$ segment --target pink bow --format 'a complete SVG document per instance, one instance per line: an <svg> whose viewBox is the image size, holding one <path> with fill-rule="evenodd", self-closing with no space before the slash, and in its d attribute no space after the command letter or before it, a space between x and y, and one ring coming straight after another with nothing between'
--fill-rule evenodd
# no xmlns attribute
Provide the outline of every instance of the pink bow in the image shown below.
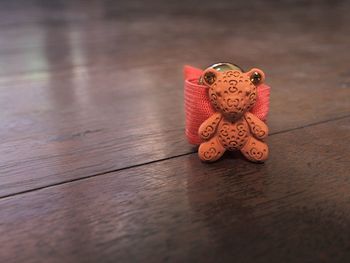
<svg viewBox="0 0 350 263"><path fill-rule="evenodd" d="M185 134L190 144L199 145L202 141L198 135L198 130L200 125L216 111L212 107L208 97L208 91L207 86L198 84L198 81L203 71L200 69L185 65L184 70L185 83L184 90L186 125ZM252 113L262 120L266 121L269 109L270 87L264 84L258 85L258 98L255 105L251 110Z"/></svg>

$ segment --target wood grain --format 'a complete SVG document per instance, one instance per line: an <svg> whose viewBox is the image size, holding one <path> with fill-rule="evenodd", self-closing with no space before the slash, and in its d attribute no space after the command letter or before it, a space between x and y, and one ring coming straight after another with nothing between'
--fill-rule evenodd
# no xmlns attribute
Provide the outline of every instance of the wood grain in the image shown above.
<svg viewBox="0 0 350 263"><path fill-rule="evenodd" d="M2 3L0 25L1 40L0 45L0 139L0 197L90 176L192 152L183 135L184 125L182 79L182 65L187 62L202 68L214 62L223 60L232 61L246 68L258 66L267 71L268 83L273 87L269 125L273 133L345 116L350 115L350 97L348 63L350 56L348 52L341 52L349 48L349 19L346 1L335 2L331 7L325 2L292 4L287 2L276 5L273 1L262 4L237 3L233 5L231 1L211 2L194 9L199 4L195 1L167 3L161 1L111 3L59 1L50 5L43 1L21 1L12 3Z"/></svg>
<svg viewBox="0 0 350 263"><path fill-rule="evenodd" d="M340 120L326 123L273 136L269 139L271 154L270 160L262 165L253 164L236 156L227 155L223 160L209 165L200 162L195 154L155 163L15 196L0 200L0 240L2 245L0 256L2 262L165 262L290 262L347 262L350 256L350 197L349 164L350 117Z"/></svg>

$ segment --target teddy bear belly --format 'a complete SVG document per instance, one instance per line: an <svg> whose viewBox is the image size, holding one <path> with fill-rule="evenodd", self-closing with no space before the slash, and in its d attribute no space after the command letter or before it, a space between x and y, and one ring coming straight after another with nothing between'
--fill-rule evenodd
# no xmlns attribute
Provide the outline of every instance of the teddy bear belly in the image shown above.
<svg viewBox="0 0 350 263"><path fill-rule="evenodd" d="M249 128L246 122L242 120L235 123L232 123L227 121L223 121L220 125L218 131L218 137L220 142L225 149L232 151L236 150L240 150L246 143L249 137Z"/></svg>

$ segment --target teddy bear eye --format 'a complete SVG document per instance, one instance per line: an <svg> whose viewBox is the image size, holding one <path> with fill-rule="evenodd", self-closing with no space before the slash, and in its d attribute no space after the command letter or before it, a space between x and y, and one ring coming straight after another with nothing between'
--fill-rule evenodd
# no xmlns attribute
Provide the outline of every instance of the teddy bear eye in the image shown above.
<svg viewBox="0 0 350 263"><path fill-rule="evenodd" d="M206 74L205 72L204 79L206 82L207 83L210 85L214 83L216 79L216 77L215 73L211 72L207 72Z"/></svg>
<svg viewBox="0 0 350 263"><path fill-rule="evenodd" d="M250 81L255 85L259 84L261 81L262 77L260 73L256 72L254 72L250 77Z"/></svg>

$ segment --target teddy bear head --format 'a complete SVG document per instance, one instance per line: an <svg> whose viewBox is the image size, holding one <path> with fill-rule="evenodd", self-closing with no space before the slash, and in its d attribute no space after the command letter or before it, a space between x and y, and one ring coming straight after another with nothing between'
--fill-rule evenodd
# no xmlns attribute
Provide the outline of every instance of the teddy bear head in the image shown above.
<svg viewBox="0 0 350 263"><path fill-rule="evenodd" d="M255 105L257 97L257 86L264 82L265 76L262 70L254 68L247 72L243 72L239 70L218 71L212 68L209 68L204 71L202 79L205 85L209 86L209 95L210 101L213 107L224 115L227 119L235 120L240 118Z"/></svg>

